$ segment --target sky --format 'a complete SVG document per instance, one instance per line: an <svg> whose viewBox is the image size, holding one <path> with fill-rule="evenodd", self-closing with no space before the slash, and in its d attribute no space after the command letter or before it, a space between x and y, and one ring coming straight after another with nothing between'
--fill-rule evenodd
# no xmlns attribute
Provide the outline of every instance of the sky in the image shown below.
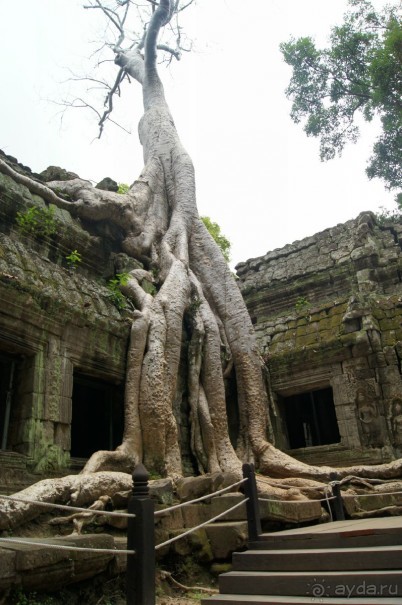
<svg viewBox="0 0 402 605"><path fill-rule="evenodd" d="M361 138L357 144L348 146L341 157L326 163L319 161L318 140L307 138L300 125L294 125L289 116L291 104L284 92L292 73L279 52L279 44L293 36L312 36L321 47L327 43L331 26L341 23L348 0L198 0L197 5L187 12L186 29L194 41L194 52L184 54L182 61L160 69L168 101L181 138L195 165L199 213L216 221L232 244L232 266L350 219L367 210L378 211L380 207L395 208L394 194L387 191L380 180L367 180L365 168L376 133L376 126L363 124ZM93 112L83 109L63 111L62 101L77 93L84 94L89 85L69 81L71 74L92 73L89 59L100 43L105 26L100 12L83 9L84 0L0 0L0 79L2 92L0 96L0 148L38 173L50 165L58 165L96 183L106 176L123 183L132 183L142 170L142 152L137 135L137 124L142 114L141 93L135 82L127 86L114 115L131 133L109 124L101 140L97 139L97 122ZM375 8L382 8L386 1L374 0Z"/></svg>

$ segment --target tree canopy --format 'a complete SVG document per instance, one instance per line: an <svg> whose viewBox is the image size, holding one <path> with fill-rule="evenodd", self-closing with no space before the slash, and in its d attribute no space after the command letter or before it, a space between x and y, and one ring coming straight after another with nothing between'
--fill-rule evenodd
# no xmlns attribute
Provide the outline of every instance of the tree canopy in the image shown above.
<svg viewBox="0 0 402 605"><path fill-rule="evenodd" d="M292 100L291 117L296 124L305 119L304 130L307 135L320 138L320 158L325 161L341 153L347 142L355 142L359 135L358 115L370 122L376 114L380 117L382 129L375 143L366 170L369 179L376 177L382 179L388 189L402 188L401 162L402 158L402 35L400 4L399 0L384 7L383 11L376 11L369 0L349 0L350 11L345 14L343 23L332 28L329 48L318 49L311 37L294 38L280 45L285 61L294 69L285 95Z"/></svg>

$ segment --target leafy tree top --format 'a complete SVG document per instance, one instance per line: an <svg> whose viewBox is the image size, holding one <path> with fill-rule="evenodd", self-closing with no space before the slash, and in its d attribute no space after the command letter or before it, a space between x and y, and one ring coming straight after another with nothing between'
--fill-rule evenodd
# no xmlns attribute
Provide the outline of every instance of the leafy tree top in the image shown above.
<svg viewBox="0 0 402 605"><path fill-rule="evenodd" d="M285 61L294 69L286 94L292 101L291 116L295 124L305 120L304 129L307 135L320 138L320 156L322 160L331 159L342 152L346 142L355 142L360 134L356 120L357 115L361 114L366 121L371 121L376 113L381 119L382 131L375 143L366 171L369 178L382 178L388 189L402 188L402 34L400 1L388 5L377 13L369 0L349 0L350 11L345 14L343 23L332 28L329 48L317 49L313 40L309 37L294 39L280 45Z"/></svg>

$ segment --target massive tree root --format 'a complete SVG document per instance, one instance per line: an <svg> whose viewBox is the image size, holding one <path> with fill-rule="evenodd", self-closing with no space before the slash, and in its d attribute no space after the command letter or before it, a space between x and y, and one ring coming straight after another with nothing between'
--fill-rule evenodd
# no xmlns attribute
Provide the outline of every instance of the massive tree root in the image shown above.
<svg viewBox="0 0 402 605"><path fill-rule="evenodd" d="M121 195L95 189L86 181L53 182L41 187L40 194L53 203L68 208L73 215L93 221L104 220L113 222L124 234L123 249L128 255L141 260L145 269L132 271L123 292L132 299L136 309L128 352L125 397L125 424L123 442L114 452L95 452L84 469L84 474L107 471L132 472L136 463L143 461L148 469L174 478L182 475L182 460L177 422L173 411L184 341L184 325L187 332L187 385L191 430L191 449L199 472L231 471L240 474L241 460L255 461L262 473L272 477L301 477L327 482L335 469L340 477L350 475L389 478L402 476L402 460L383 465L338 469L305 465L278 450L266 439L270 431L267 400L262 373L262 365L251 321L237 285L221 253L197 214L194 170L190 157L182 146L167 104L156 66L156 43L160 28L168 21L172 2L160 0L147 31L143 56L135 49L117 54L116 63L143 86L144 112L139 127L139 137L144 150L145 167L126 195ZM225 395L225 381L231 372L235 374L239 423L238 442L233 446L229 437ZM140 286L144 276L155 282L157 290L153 297ZM91 474L92 500L101 495ZM68 202L54 195L55 190L67 193L72 201ZM66 500L68 494L60 490L57 497ZM23 178L14 172L15 179Z"/></svg>
<svg viewBox="0 0 402 605"><path fill-rule="evenodd" d="M31 520L48 510L39 504L33 502L41 502L50 504L57 503L67 503L79 507L84 507L105 496L111 496L119 492L129 491L132 487L132 478L128 473L108 472L99 472L94 474L72 475L60 478L45 479L13 495L19 500L2 499L0 510L0 530L8 530Z"/></svg>

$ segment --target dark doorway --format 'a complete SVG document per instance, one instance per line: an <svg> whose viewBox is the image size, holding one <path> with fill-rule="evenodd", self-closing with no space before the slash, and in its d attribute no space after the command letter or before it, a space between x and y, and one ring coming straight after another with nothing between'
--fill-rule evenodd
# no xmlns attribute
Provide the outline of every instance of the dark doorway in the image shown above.
<svg viewBox="0 0 402 605"><path fill-rule="evenodd" d="M0 354L0 450L6 450L8 446L8 437L10 421L12 411L13 397L15 385L17 359Z"/></svg>
<svg viewBox="0 0 402 605"><path fill-rule="evenodd" d="M72 402L71 451L71 457L82 458L89 458L96 450L113 450L121 443L123 432L124 395L121 387L82 375L74 374Z"/></svg>
<svg viewBox="0 0 402 605"><path fill-rule="evenodd" d="M291 449L338 443L340 438L333 399L332 388L328 388L319 390L307 392L287 397L282 399L289 444Z"/></svg>

